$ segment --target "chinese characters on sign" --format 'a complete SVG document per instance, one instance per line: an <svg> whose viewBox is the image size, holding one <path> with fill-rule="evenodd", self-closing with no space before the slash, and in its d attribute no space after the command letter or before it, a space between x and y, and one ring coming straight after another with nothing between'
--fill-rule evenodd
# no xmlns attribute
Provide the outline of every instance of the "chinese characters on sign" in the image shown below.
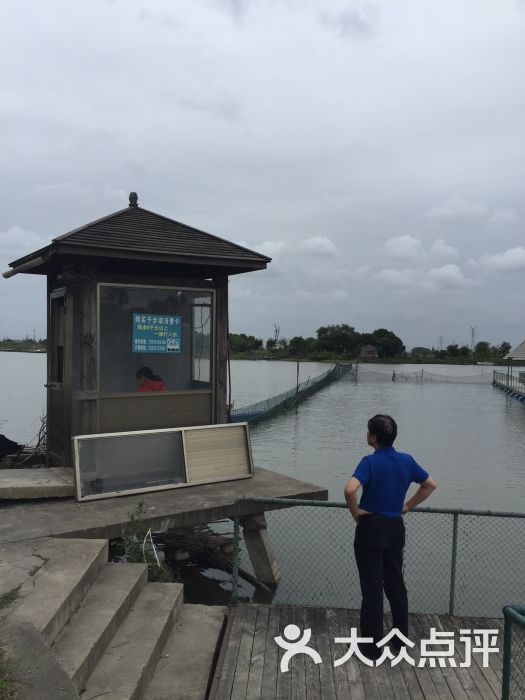
<svg viewBox="0 0 525 700"><path fill-rule="evenodd" d="M132 352L141 353L181 353L181 315L157 315L133 313Z"/></svg>
<svg viewBox="0 0 525 700"><path fill-rule="evenodd" d="M349 637L336 637L333 643L347 645L347 651L338 659L334 660L334 667L345 664L353 655L368 666L378 666L388 659L393 667L403 660L413 666L422 667L427 666L436 667L436 662L441 667L470 667L473 653L481 654L482 666L485 668L489 666L489 654L500 652L497 646L498 636L498 629L461 629L459 639L463 646L462 661L458 663L455 657L455 647L454 632L439 631L435 628L430 628L430 637L420 641L418 664L409 653L416 645L397 629L392 629L376 646L383 652L375 662L362 654L360 645L373 643L373 639L368 637L359 637L357 628L352 627ZM305 654L311 657L315 664L322 664L322 658L316 650L308 646L311 638L311 629L302 630L295 624L286 625L282 636L274 637L274 640L285 652L281 659L280 669L283 673L288 671L291 658L297 654ZM394 639L394 654L391 650L388 643Z"/></svg>

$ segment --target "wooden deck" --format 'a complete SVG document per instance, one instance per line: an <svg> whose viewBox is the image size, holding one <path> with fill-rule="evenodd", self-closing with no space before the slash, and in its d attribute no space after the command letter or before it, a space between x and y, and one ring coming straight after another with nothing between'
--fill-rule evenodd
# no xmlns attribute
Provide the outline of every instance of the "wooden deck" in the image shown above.
<svg viewBox="0 0 525 700"><path fill-rule="evenodd" d="M232 609L209 698L213 700L349 700L405 700L410 698L422 700L469 699L495 700L501 697L503 620L453 617L438 615L410 615L410 638L417 645L409 651L416 664L416 668L404 661L392 668L388 662L372 668L354 658L335 668L332 663L343 656L347 645L334 644L334 638L349 636L351 627L359 626L359 612L354 610L290 606L241 604ZM419 640L428 638L430 627L454 632L457 667L417 667ZM292 657L289 673L280 673L280 659L284 653L272 639L282 634L285 626L291 623L313 630L310 645L320 653L323 663L315 665L309 656L302 654ZM459 629L498 629L498 653L489 654L490 666L483 669L480 654L473 653L471 667L460 668L459 663L464 660L464 646L459 640ZM391 624L385 615L385 634Z"/></svg>

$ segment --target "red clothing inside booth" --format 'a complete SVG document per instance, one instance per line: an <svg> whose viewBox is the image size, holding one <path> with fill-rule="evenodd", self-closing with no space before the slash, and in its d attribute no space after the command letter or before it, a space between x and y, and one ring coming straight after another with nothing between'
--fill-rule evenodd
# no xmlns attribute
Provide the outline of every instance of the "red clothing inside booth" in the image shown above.
<svg viewBox="0 0 525 700"><path fill-rule="evenodd" d="M166 389L165 381L161 380L155 380L145 379L143 383L136 389L140 392L151 392L162 391Z"/></svg>

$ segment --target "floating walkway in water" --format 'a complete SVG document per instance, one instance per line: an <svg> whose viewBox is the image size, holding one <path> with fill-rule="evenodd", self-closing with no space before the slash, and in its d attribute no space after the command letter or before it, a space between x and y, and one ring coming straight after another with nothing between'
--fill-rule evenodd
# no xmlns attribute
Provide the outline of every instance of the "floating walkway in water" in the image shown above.
<svg viewBox="0 0 525 700"><path fill-rule="evenodd" d="M520 401L525 401L525 372L519 372L518 376L502 372L495 371L493 377L493 386L494 386L504 391L512 397Z"/></svg>
<svg viewBox="0 0 525 700"><path fill-rule="evenodd" d="M318 390L342 377L356 372L356 366L350 363L346 364L339 363L315 378L310 378L287 391L262 401L233 410L230 415L231 422L244 422L253 423L268 418L281 411L293 407Z"/></svg>

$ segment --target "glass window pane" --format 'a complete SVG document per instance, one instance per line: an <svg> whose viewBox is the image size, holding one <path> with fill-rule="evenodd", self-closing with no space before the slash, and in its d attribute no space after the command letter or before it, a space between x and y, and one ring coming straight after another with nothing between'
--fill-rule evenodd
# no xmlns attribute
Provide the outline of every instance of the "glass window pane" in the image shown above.
<svg viewBox="0 0 525 700"><path fill-rule="evenodd" d="M81 497L148 488L185 482L185 475L180 432L156 432L130 435L111 435L92 438L77 438L78 448L78 460L77 467L80 477Z"/></svg>
<svg viewBox="0 0 525 700"><path fill-rule="evenodd" d="M193 357L192 378L194 387L208 387L211 379L211 361L212 357L211 348L211 340L212 326L211 322L212 310L211 305L195 304L193 308L193 342L192 353Z"/></svg>
<svg viewBox="0 0 525 700"><path fill-rule="evenodd" d="M100 285L100 393L151 392L211 388L213 332L212 292L152 287L128 287Z"/></svg>

